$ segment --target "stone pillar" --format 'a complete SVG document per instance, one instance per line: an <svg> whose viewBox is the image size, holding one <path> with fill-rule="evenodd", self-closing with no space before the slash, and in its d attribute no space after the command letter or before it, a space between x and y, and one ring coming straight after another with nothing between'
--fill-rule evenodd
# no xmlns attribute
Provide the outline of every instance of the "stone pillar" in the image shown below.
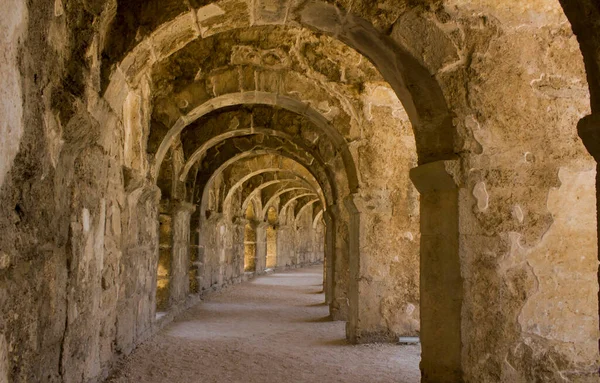
<svg viewBox="0 0 600 383"><path fill-rule="evenodd" d="M324 255L325 259L324 272L324 289L326 298L326 302L330 307L330 312L332 312L332 304L334 300L334 289L335 281L334 277L335 257L335 222L333 217L328 208L323 215L325 222L325 242Z"/></svg>
<svg viewBox="0 0 600 383"><path fill-rule="evenodd" d="M320 262L324 261L324 256L325 234L325 229L322 222L319 221L311 231L312 245L311 262Z"/></svg>
<svg viewBox="0 0 600 383"><path fill-rule="evenodd" d="M203 265L204 253L204 247L200 245L200 236L199 225L200 221L199 212L197 211L191 216L190 227L190 233L191 237L190 242L189 267L188 277L190 284L190 294L196 294L200 292L203 281L203 275L204 269Z"/></svg>
<svg viewBox="0 0 600 383"><path fill-rule="evenodd" d="M221 287L228 282L228 278L235 266L238 268L235 269L236 275L243 274L243 246L242 246L242 260L235 265L232 262L232 254L240 256L234 253L233 248L233 237L237 235L241 232L241 240L243 245L243 224L241 224L237 218L232 226L226 223L221 216L217 221L215 234L216 238L215 254L214 258L215 266L212 273L213 286Z"/></svg>
<svg viewBox="0 0 600 383"><path fill-rule="evenodd" d="M278 230L275 225L269 225L267 228L267 239L266 237L267 242L266 249L267 247L266 262L266 268L270 269L274 269L277 265L278 257L278 249L277 244Z"/></svg>
<svg viewBox="0 0 600 383"><path fill-rule="evenodd" d="M188 295L190 286L188 270L189 264L190 240L190 219L196 208L195 205L184 202L174 202L171 208L172 226L172 254L171 277L170 296L173 303L184 301Z"/></svg>
<svg viewBox="0 0 600 383"><path fill-rule="evenodd" d="M349 281L347 293L348 301L348 316L346 326L346 335L348 340L352 343L357 343L362 339L363 325L361 321L366 313L363 307L359 307L365 302L365 297L358 296L362 293L359 278L364 272L360 266L360 213L355 204L351 196L345 202L349 214L348 237L348 251ZM374 315L379 315L379 313L371 313Z"/></svg>
<svg viewBox="0 0 600 383"><path fill-rule="evenodd" d="M172 234L171 215L161 213L159 216L159 249L156 294L156 310L160 312L167 311L170 305L171 266L172 262Z"/></svg>
<svg viewBox="0 0 600 383"><path fill-rule="evenodd" d="M419 301L418 280L419 256L417 247L409 241L410 236L404 234L405 227L400 226L396 227L392 218L392 202L386 195L378 192L368 193L362 190L360 194L354 194L345 199L345 203L350 216L348 242L350 276L348 289L349 313L346 334L351 343L390 342L397 342L400 336L417 336L419 328ZM409 216L395 218L401 221L409 221Z"/></svg>
<svg viewBox="0 0 600 383"><path fill-rule="evenodd" d="M10 365L8 351L7 343L4 334L0 332L0 383L8 383L10 375Z"/></svg>
<svg viewBox="0 0 600 383"><path fill-rule="evenodd" d="M593 114L585 117L579 121L577 129L578 130L578 134L587 150L595 159L596 163L600 162L600 114ZM600 168L596 165L596 217L600 217L600 196ZM597 231L598 249L600 249L600 223L597 223ZM597 273L599 284L600 282L600 267ZM600 303L600 288L598 291L598 300ZM599 351L600 349L600 338L599 340ZM600 304L598 308L600 314ZM600 261L600 253L598 257Z"/></svg>
<svg viewBox="0 0 600 383"><path fill-rule="evenodd" d="M292 265L293 260L295 256L294 243L294 235L292 227L288 225L282 225L278 227L277 238L277 267L283 267Z"/></svg>
<svg viewBox="0 0 600 383"><path fill-rule="evenodd" d="M270 224L264 222L257 225L256 230L256 273L262 273L266 269L267 259L267 230Z"/></svg>
<svg viewBox="0 0 600 383"><path fill-rule="evenodd" d="M463 298L463 282L461 278L459 223L459 205L460 191L453 176L458 165L458 161L441 161L413 168L410 174L413 182L421 195L420 205L421 217L420 283L421 301L421 332L422 356L421 360L422 382L443 382L454 383L463 381L463 369L461 357L461 313Z"/></svg>
<svg viewBox="0 0 600 383"><path fill-rule="evenodd" d="M344 321L348 320L349 301L348 298L349 274L349 217L347 211L338 207L338 205L332 205L327 208L332 217L331 228L332 260L331 260L333 268L331 277L332 283L332 300L330 304L330 312L333 320L339 320Z"/></svg>
<svg viewBox="0 0 600 383"><path fill-rule="evenodd" d="M245 252L246 248L245 244L246 238L246 225L249 221L244 218L238 217L233 220L233 223L227 231L223 262L225 269L226 281L241 280L245 272Z"/></svg>
<svg viewBox="0 0 600 383"><path fill-rule="evenodd" d="M250 221L246 221L246 223L244 226L244 235L243 239L244 247L244 272L255 272L257 269L257 227L256 222Z"/></svg>

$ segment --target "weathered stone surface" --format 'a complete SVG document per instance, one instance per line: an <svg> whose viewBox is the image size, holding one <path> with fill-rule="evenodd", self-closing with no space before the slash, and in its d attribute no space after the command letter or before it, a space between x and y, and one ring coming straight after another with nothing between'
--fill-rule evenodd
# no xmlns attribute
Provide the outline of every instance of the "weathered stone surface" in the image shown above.
<svg viewBox="0 0 600 383"><path fill-rule="evenodd" d="M0 150L0 188L4 183L4 179L7 173L11 168L19 147L23 133L23 105L19 65L18 61L19 47L26 33L28 19L26 3L20 0L12 0L6 6L8 11L0 19L0 28L3 32L0 44L5 50L0 61L0 69L2 73L0 84L0 115L3 121L0 127L1 144Z"/></svg>
<svg viewBox="0 0 600 383"><path fill-rule="evenodd" d="M0 382L79 382L101 380L116 362L166 322L156 318L156 309L177 313L195 293L246 280L245 268L259 274L267 268L294 267L325 260L327 302L333 318L348 320L348 336L352 341L393 340L399 335L420 335L423 348L423 381L458 382L596 381L599 362L597 209L594 158L598 159L599 8L593 1L547 1L390 0L282 1L260 0L132 0L10 1L0 19L0 245ZM179 214L163 208L176 204L198 207ZM250 218L243 213L250 204L255 212Z"/></svg>

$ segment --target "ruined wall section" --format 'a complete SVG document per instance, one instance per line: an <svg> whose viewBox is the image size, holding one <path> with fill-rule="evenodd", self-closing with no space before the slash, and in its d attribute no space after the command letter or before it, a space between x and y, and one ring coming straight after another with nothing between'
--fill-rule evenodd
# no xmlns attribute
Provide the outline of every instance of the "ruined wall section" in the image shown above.
<svg viewBox="0 0 600 383"><path fill-rule="evenodd" d="M200 240L203 256L201 269L198 271L201 278L199 283L200 291L212 289L214 290L234 283L238 283L242 281L244 273L244 235L245 223L242 219L238 219L234 222L229 221L220 215L216 214L201 224Z"/></svg>
<svg viewBox="0 0 600 383"><path fill-rule="evenodd" d="M454 176L460 190L459 230L461 271L464 291L462 310L462 361L466 381L486 381L489 377L508 382L522 382L534 379L576 381L593 378L598 365L597 254L595 204L595 162L586 152L576 132L578 120L589 113L589 96L579 47L557 1L546 0L515 4L511 7L485 1L475 6L467 2L451 1L430 11L422 9L404 13L394 27L391 36L418 54L440 83L455 117L453 123L458 133L454 149L460 158L460 169Z"/></svg>
<svg viewBox="0 0 600 383"><path fill-rule="evenodd" d="M311 231L311 236L312 248L313 260L316 262L325 262L325 227L324 222L319 218Z"/></svg>
<svg viewBox="0 0 600 383"><path fill-rule="evenodd" d="M2 132L0 195L0 312L1 380L13 382L33 382L92 381L106 374L118 356L128 352L153 332L158 238L158 190L137 173L148 164L143 147L125 162L123 119L99 98L94 75L99 71L95 55L98 41L92 41L95 20L101 23L103 6L84 6L78 2L58 2L34 1L27 4L15 1L2 19L2 47L11 47L0 61L3 77L2 118L11 132Z"/></svg>
<svg viewBox="0 0 600 383"><path fill-rule="evenodd" d="M312 234L313 230L312 225L312 206L303 209L295 218L295 222L294 226L295 230L295 237L294 239L296 259L298 264L306 264L317 261L314 259Z"/></svg>
<svg viewBox="0 0 600 383"><path fill-rule="evenodd" d="M419 334L420 295L419 290L419 253L420 245L419 196L408 175L411 168L417 166L416 144L411 124L404 108L391 88L380 83L368 83L361 96L365 118L361 139L353 143L361 180L360 191L351 197L351 210L356 210L356 218L359 222L358 233L350 233L350 237L359 236L358 254L351 252L350 257L360 257L356 264L350 263L351 277L358 280L353 299L357 299L359 308L355 315L351 315L351 329L348 334L355 342L386 341L395 342L399 336L415 336Z"/></svg>

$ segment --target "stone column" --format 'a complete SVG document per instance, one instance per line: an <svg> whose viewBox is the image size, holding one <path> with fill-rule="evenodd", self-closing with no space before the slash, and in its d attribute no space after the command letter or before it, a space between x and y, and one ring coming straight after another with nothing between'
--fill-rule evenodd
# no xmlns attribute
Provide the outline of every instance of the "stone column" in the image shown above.
<svg viewBox="0 0 600 383"><path fill-rule="evenodd" d="M263 273L266 268L267 260L267 231L269 224L265 222L259 223L256 228L256 262L255 260L256 268L256 273Z"/></svg>
<svg viewBox="0 0 600 383"><path fill-rule="evenodd" d="M591 114L580 120L577 127L578 134L587 150L595 159L596 163L600 163L600 114ZM600 168L596 165L596 216L600 217L600 190ZM600 249L600 223L597 222L597 233L598 249ZM600 267L597 273L599 284L600 282ZM600 303L600 288L598 291L598 300ZM600 304L598 309L600 317ZM600 338L599 340L599 350L600 348ZM598 256L600 260L600 253Z"/></svg>
<svg viewBox="0 0 600 383"><path fill-rule="evenodd" d="M463 368L461 358L461 313L463 298L463 282L461 278L459 223L459 201L461 193L453 176L458 165L458 161L441 161L413 168L410 174L413 182L421 195L420 205L421 217L420 283L421 301L421 332L422 356L421 360L422 382L463 382Z"/></svg>
<svg viewBox="0 0 600 383"><path fill-rule="evenodd" d="M256 272L257 268L257 225L255 221L246 221L244 228L244 235L243 239L244 247L244 272Z"/></svg>
<svg viewBox="0 0 600 383"><path fill-rule="evenodd" d="M414 336L418 334L419 324L419 312L418 271L419 263L418 248L407 239L402 227L396 227L392 217L392 202L385 196L381 197L377 192L365 194L364 190L360 193L349 196L345 201L350 216L348 237L349 265L350 276L348 289L349 315L345 333L352 343L388 342L397 342L399 336ZM400 220L410 220L406 217L394 217Z"/></svg>
<svg viewBox="0 0 600 383"><path fill-rule="evenodd" d="M334 289L335 281L334 277L335 257L335 224L333 216L329 208L323 214L325 222L325 242L324 255L325 259L324 272L324 289L326 298L326 302L330 307L330 312L333 311L331 306L334 300Z"/></svg>
<svg viewBox="0 0 600 383"><path fill-rule="evenodd" d="M270 269L274 269L277 265L278 259L278 250L277 246L278 228L276 225L269 225L267 228L267 245L266 264L266 268Z"/></svg>
<svg viewBox="0 0 600 383"><path fill-rule="evenodd" d="M0 333L0 382L9 382L10 372L10 365L8 352L8 348L5 336L3 333Z"/></svg>
<svg viewBox="0 0 600 383"><path fill-rule="evenodd" d="M195 205L184 202L174 202L171 208L172 226L172 254L171 277L170 296L173 303L184 301L189 293L189 276L188 272L190 245L190 219L196 208Z"/></svg>
<svg viewBox="0 0 600 383"><path fill-rule="evenodd" d="M322 222L318 222L315 227L311 231L312 243L312 247L311 262L322 262L324 259L325 230Z"/></svg>
<svg viewBox="0 0 600 383"><path fill-rule="evenodd" d="M336 205L332 205L327 208L331 215L331 227L330 238L331 254L332 276L330 312L333 320L339 320L344 321L348 320L348 314L349 304L348 297L349 275L349 246L348 242L349 234L349 217L345 209L341 209Z"/></svg>
<svg viewBox="0 0 600 383"><path fill-rule="evenodd" d="M291 265L295 256L294 243L294 238L293 229L288 225L282 225L278 227L277 240L277 267L283 267Z"/></svg>
<svg viewBox="0 0 600 383"><path fill-rule="evenodd" d="M225 246L223 262L225 270L226 281L230 282L241 281L245 274L245 244L246 224L249 222L245 218L237 217L233 220L233 225L226 224L229 228L225 237Z"/></svg>
<svg viewBox="0 0 600 383"><path fill-rule="evenodd" d="M203 280L203 271L204 273L203 260L204 256L203 252L204 248L200 246L200 233L199 228L200 218L200 214L198 210L191 215L190 226L190 236L191 234L190 243L189 266L188 276L190 284L190 294L196 294L200 292Z"/></svg>
<svg viewBox="0 0 600 383"><path fill-rule="evenodd" d="M161 213L159 216L159 249L157 277L156 298L156 310L160 312L167 311L170 305L170 294L172 254L172 234L171 215Z"/></svg>

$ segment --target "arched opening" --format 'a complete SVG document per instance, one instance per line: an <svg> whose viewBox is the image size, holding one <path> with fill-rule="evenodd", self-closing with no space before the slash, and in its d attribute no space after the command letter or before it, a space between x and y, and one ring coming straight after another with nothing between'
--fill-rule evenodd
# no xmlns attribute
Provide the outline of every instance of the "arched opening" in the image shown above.
<svg viewBox="0 0 600 383"><path fill-rule="evenodd" d="M391 85L381 78L380 70L336 39L314 35L310 30L295 31L287 27L274 26L249 28L258 35L268 33L290 37L290 46L281 51L280 41L267 41L259 48L248 46L255 36L238 46L219 45L222 55L231 59L222 69L201 71L188 65L191 58L201 55L206 47L222 38L239 39L240 31L234 29L181 45L179 50L159 59L150 76L158 86L152 120L156 123L149 136L155 143L150 151L156 155L152 173L159 173L170 147L182 143L185 161L178 180L190 189L200 190L212 176L211 158L225 157L228 150L250 151L260 149L277 150L308 167L323 189L321 200L331 212L323 253L329 253L327 267L333 277L327 278L330 308L335 319L349 320L348 336L353 342L394 341L401 335L415 335L419 332L418 197L408 178L408 169L417 165L417 151L425 158L431 156L448 157L447 147L436 155L434 149L424 147L422 136L431 135L432 131L413 126L420 134L415 138L411 121L416 122L417 111L401 104ZM313 240L307 236L299 240L296 217L309 195L297 192L283 194L286 220L280 219L277 235L277 259L283 266L296 266L316 253L304 245ZM344 80L323 71L318 63L308 71L303 58L296 59L294 47L299 38L307 49L317 49L317 58L332 61L340 73L351 74L342 62L348 54L359 62L359 72ZM428 142L431 147L448 145L440 138L450 135L443 102L437 109L427 110L427 121L437 113L434 124L444 133ZM230 228L232 245L220 255L219 268L227 281L236 272L223 271L222 263L235 257L238 228ZM220 199L210 217L226 214L231 197L227 191L227 198ZM275 64L253 58L266 56L276 51L279 58ZM326 52L317 46L326 42L340 51ZM257 260L262 257L262 239L257 237ZM360 89L360 105L351 103L356 89ZM376 234L382 232L392 240L378 241ZM435 90L425 98L437 104ZM348 142L360 142L361 144L350 150ZM377 310L387 313L383 317L370 313ZM206 95L200 90L212 88L212 94ZM279 80L286 83L285 91L278 86ZM262 237L260 223L256 228L258 237ZM374 272L379 276L373 282L369 275ZM299 241L305 246L299 251L295 246ZM188 194L196 203L202 199ZM397 77L395 85L405 87ZM383 275L393 275L398 278L385 279ZM301 228L314 228L305 222ZM388 293L395 298L382 299ZM334 8L325 7L325 14ZM170 73L179 73L176 79Z"/></svg>
<svg viewBox="0 0 600 383"><path fill-rule="evenodd" d="M463 369L464 365L479 365L474 361L487 356L478 345L489 335L493 339L494 328L485 325L484 316L490 315L504 318L507 324L504 330L520 342L526 333L515 330L521 304L530 303L536 289L527 284L527 294L517 295L510 287L517 283L502 266L494 267L481 280L471 272L479 267L481 254L503 254L523 246L514 232L529 236L525 242L531 246L547 228L544 223L549 215L541 201L547 197L547 186L540 176L510 198L496 196L497 210L488 210L493 193L488 190L494 184L499 190L508 186L494 178L493 174L502 174L501 180L511 179L507 164L521 155L516 150L526 151L529 140L507 140L501 129L508 129L508 122L494 120L490 111L484 119L480 108L462 100L452 99L453 112L457 117L451 122L443 95L470 94L478 85L474 79L472 89L455 88L453 84L462 81L461 58L471 56L460 51L456 56L441 49L428 50L411 41L411 25L429 31L437 31L437 24L447 17L444 10L431 16L432 21L418 14L407 14L393 29L395 42L401 41L408 46L399 47L386 38L375 39L368 23L355 25L356 18L326 4L311 2L310 7L299 9L300 24L332 35L362 52L373 61L404 103L416 133L415 141L421 167L411 172L422 198L421 272L421 291L428 294L423 300L428 307L421 316L422 331L431 335L423 344L425 378L432 380L445 375L452 375L454 380L483 374L471 368ZM378 323L363 333L356 328L374 318L368 312L381 312L382 306L368 305L382 300L371 299L369 293L385 283L384 275L390 275L389 270L379 269L377 263L363 262L362 256L368 254L364 233L368 233L382 217L367 213L385 211L387 198L380 188L375 195L354 195L357 189L350 187L352 193L342 193L331 210L340 209L330 218L340 220L335 235L350 239L345 243L333 242L332 251L343 254L332 262L339 262L333 290L332 308L340 313L340 318L351 318L349 337L355 341L393 338L389 318L385 327ZM513 211L519 222L522 196L535 194L536 206L530 207L532 217L547 217L533 220L525 228L498 218L504 225L493 227L484 223L495 221L486 214L501 215L500 211ZM420 37L450 42L449 46L461 46L443 31L424 35ZM487 282L508 298L495 300L494 294L478 295ZM528 79L535 92L549 98L547 84ZM491 143L482 127L485 119L486 129L501 137L505 147ZM532 274L522 266L510 266L510 272L525 275L528 282ZM408 230L400 235L389 235L409 241L419 237L415 231ZM241 98L256 99L271 105L277 97L262 101L265 95L241 94ZM402 300L403 312L416 312L412 298ZM435 225L439 209L444 210L447 225ZM505 312L496 312L485 300L496 302L495 307L512 307ZM403 321L402 329L416 330L413 319ZM508 354L511 341L502 340L496 344ZM382 46L401 53L390 55L379 50ZM484 106L496 105L479 93ZM415 60L408 52L416 52L424 57ZM486 373L490 372L498 362L494 359ZM463 333L463 328L484 328ZM550 294L539 302L547 302L553 299ZM531 172L545 172L542 165ZM465 361L465 355L480 355L471 359ZM478 311L481 306L489 307L482 314ZM513 300L520 301L519 305L508 305ZM349 268L349 276L339 271ZM398 301L391 300L390 306L398 305ZM505 116L519 114L510 110ZM211 30L207 36L219 34ZM524 155L527 163L532 157ZM358 180L364 175L359 171ZM380 278L369 278L373 274Z"/></svg>
<svg viewBox="0 0 600 383"><path fill-rule="evenodd" d="M415 214L418 197L410 185L407 170L417 164L417 151L424 158L450 158L448 147L440 149L440 153L423 145L423 138L436 130L431 126L421 129L427 120L440 129L436 132L440 135L427 141L427 146L450 145L451 140L441 139L452 134L444 103L435 87L412 87L427 92L427 103L438 106L428 109L424 104L414 107L404 90L400 97L407 102L406 111L400 103L396 94L405 86L402 82L419 71L427 83L431 78L416 62L407 57L411 67L406 79L395 78L391 86L380 77L381 68L373 67L369 61L363 61L357 51L349 51L338 39L318 38L345 51L366 67L361 79L344 80L297 67L290 51L278 54L280 61L275 66L266 62L248 62L254 51L246 46L233 47L223 46L224 57L232 57L230 67L214 75L210 71L192 71L190 67L176 79L163 82L175 85L157 100L156 120L160 121L162 140L156 147L155 173L171 145L180 134L189 142L187 132L197 130L191 124L207 126L204 117L219 109L238 108L241 104L283 108L286 112L302 116L318 129L310 133L290 135L293 139L280 134L274 135L273 128L251 119L247 127L242 115L218 126L230 128L220 140L232 144L240 129L239 136L259 132L266 137L286 138L309 154L304 163L316 162L322 166L316 177L330 180L323 185L332 211L331 231L326 235L329 245L324 248L332 252L327 267L336 278L331 278L331 310L335 319L347 320L351 316L350 329L362 324L365 328L347 333L353 342L392 341L400 335L414 335L418 330L418 212ZM202 52L202 46L230 34L235 41L239 32L235 29L207 36L202 41L187 42L181 46L181 52L173 52L157 61L154 73L159 77L184 68L183 61ZM361 166L364 173L379 168L370 157L380 159L393 152L392 146L403 148L398 153L403 165L392 170L400 172L404 168L404 177L399 177L399 190L386 190L387 177L395 175L378 172L375 177L365 177L364 186L358 196L359 179L365 175L356 173ZM357 227L358 233L373 227L370 222L383 226L403 194L411 207L400 208L412 215L408 222L385 231L396 241L377 241L373 235L365 236L350 231L350 227ZM395 274L401 278L362 284L359 281L368 281L369 268L377 269L379 275ZM205 146L196 145L199 151L190 154L182 174L181 182L197 160L201 160ZM385 301L375 292L379 288L396 295L400 285L408 286L411 293ZM394 141L384 139L384 133L373 140L382 116L395 117L385 125L386 133L392 132ZM250 28L258 33L290 34L288 27L270 26ZM213 88L214 94L207 98L197 90L207 88L201 82L227 84L224 87ZM278 259L289 259L293 265L299 257L278 245ZM350 102L352 89L360 89L364 110ZM369 314L371 302L390 314L385 319ZM284 74L288 88L283 92L275 85L289 62L289 73ZM302 15L311 28L323 29L315 24L314 8ZM358 148L359 154L348 150L348 142L361 140L368 145ZM258 56L276 49L268 42L258 50ZM277 242L286 242L286 227L280 228ZM348 45L359 45L376 56L369 45L355 41ZM329 84L336 83L349 91L333 91ZM262 69L255 73L242 67L251 64ZM376 147L382 143L389 147L378 154ZM315 37L308 29L300 32L311 39ZM336 9L328 6L320 10L327 14ZM419 108L428 116L418 121ZM329 143L313 144L316 137ZM317 82L307 78L306 73L320 79ZM412 135L411 119L418 134ZM354 200L370 201L356 206ZM306 104L306 97L318 99ZM215 145L206 139L202 145ZM250 49L251 56L240 55ZM291 124L290 134L298 125ZM361 257L373 258L363 263ZM305 37L296 35L290 41ZM332 62L341 63L338 56ZM380 162L385 170L386 160Z"/></svg>

